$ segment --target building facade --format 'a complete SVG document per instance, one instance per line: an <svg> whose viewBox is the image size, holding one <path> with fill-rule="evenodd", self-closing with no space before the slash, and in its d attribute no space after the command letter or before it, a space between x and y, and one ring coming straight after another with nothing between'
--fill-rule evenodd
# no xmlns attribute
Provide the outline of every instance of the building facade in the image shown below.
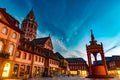
<svg viewBox="0 0 120 80"><path fill-rule="evenodd" d="M108 70L108 74L112 76L115 76L120 78L120 56L118 55L114 55L110 57L104 57L106 58L106 62ZM99 59L98 64L101 65L102 63L101 59L100 61ZM95 64L95 61L94 62Z"/></svg>
<svg viewBox="0 0 120 80"><path fill-rule="evenodd" d="M67 60L58 52L54 53L57 55L60 61L59 70L60 68L60 73L58 74L63 75L68 75L70 73L69 64Z"/></svg>
<svg viewBox="0 0 120 80"><path fill-rule="evenodd" d="M113 55L112 57L109 57L109 61L107 61L108 69L108 73L111 75L116 76L120 78L120 56L116 55L117 56ZM107 56L106 58L108 58Z"/></svg>
<svg viewBox="0 0 120 80"><path fill-rule="evenodd" d="M73 75L79 75L84 77L87 76L88 66L86 62L83 58L66 58L66 60L67 60L69 64L70 74Z"/></svg>
<svg viewBox="0 0 120 80"><path fill-rule="evenodd" d="M42 38L36 38L37 32L37 22L36 22L33 10L31 10L23 21L22 24L22 29L19 29L19 21L18 21L9 14L7 13L5 9L1 8L0 9L0 79L9 78L22 78L26 75L28 76L26 77L48 76L53 75L57 75L59 71L59 58L54 54L53 50L52 41L50 36Z"/></svg>
<svg viewBox="0 0 120 80"><path fill-rule="evenodd" d="M19 28L19 22L9 14L6 12L6 9L0 8L0 79L1 80L1 78L11 78L12 76L12 74L14 66L15 58L18 45L20 37L20 34L22 34L22 32Z"/></svg>

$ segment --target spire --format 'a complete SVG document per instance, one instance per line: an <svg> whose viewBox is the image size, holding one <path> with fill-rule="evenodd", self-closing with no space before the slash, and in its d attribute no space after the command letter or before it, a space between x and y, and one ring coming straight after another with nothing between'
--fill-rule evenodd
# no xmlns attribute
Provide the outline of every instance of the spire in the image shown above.
<svg viewBox="0 0 120 80"><path fill-rule="evenodd" d="M95 40L92 29L90 30L91 32L91 39L90 43L92 44L96 44L97 41Z"/></svg>
<svg viewBox="0 0 120 80"><path fill-rule="evenodd" d="M94 36L91 28L91 41L95 41Z"/></svg>
<svg viewBox="0 0 120 80"><path fill-rule="evenodd" d="M31 19L35 20L33 19L35 19L33 8L32 8L30 12L28 14L26 18Z"/></svg>

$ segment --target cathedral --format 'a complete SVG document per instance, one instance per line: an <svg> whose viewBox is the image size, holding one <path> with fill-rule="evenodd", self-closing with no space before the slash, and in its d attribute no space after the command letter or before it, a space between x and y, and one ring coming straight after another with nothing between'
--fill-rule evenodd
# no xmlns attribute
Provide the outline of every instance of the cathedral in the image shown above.
<svg viewBox="0 0 120 80"><path fill-rule="evenodd" d="M30 11L22 22L21 30L19 27L19 21L6 12L6 9L2 8L0 8L0 79L11 78L20 78L24 77L24 74L26 74L28 78L31 77L43 76L44 73L44 76L49 76L52 74L56 75L59 74L59 58L54 54L53 49L52 41L50 35L46 37L40 38L36 38L37 34L37 30L38 26L36 20L33 9Z"/></svg>

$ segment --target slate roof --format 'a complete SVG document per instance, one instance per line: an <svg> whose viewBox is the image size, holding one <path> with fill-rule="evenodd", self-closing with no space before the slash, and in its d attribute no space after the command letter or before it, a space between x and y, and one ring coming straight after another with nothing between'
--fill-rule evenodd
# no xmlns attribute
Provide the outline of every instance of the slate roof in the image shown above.
<svg viewBox="0 0 120 80"><path fill-rule="evenodd" d="M34 12L32 8L31 10L26 17L26 18L33 17L31 18L35 19Z"/></svg>
<svg viewBox="0 0 120 80"><path fill-rule="evenodd" d="M0 12L2 13L9 24L6 23L1 20L0 21L1 22L6 25L15 30L21 33L23 33L19 28L19 26L15 26L16 22L19 24L19 21L17 20L5 11L7 10L3 8L0 8Z"/></svg>
<svg viewBox="0 0 120 80"><path fill-rule="evenodd" d="M66 59L69 63L80 62L87 62L82 58L66 58Z"/></svg>
<svg viewBox="0 0 120 80"><path fill-rule="evenodd" d="M44 45L45 43L49 38L50 37L46 37L42 38L38 38L33 40L32 42L35 44L40 44Z"/></svg>
<svg viewBox="0 0 120 80"><path fill-rule="evenodd" d="M59 59L64 59L64 57L58 52L54 53L57 55Z"/></svg>

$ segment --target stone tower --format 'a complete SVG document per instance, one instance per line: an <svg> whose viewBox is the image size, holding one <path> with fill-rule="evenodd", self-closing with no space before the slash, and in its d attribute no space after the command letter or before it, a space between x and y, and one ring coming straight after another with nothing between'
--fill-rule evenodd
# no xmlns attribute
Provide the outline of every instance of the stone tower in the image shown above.
<svg viewBox="0 0 120 80"><path fill-rule="evenodd" d="M108 72L105 58L104 53L103 46L102 42L101 44L97 44L97 42L94 37L92 30L91 31L91 38L90 45L86 45L87 54L89 67L89 77L108 77ZM97 61L97 56L99 52L101 58L102 64L98 64ZM95 60L95 64L93 66L92 61L91 57L92 59L91 55L93 55Z"/></svg>
<svg viewBox="0 0 120 80"><path fill-rule="evenodd" d="M36 39L37 31L37 22L36 22L33 10L33 8L28 14L24 20L23 19L22 26L22 32L23 30L24 34L22 34L21 38L25 38L26 40L33 41L31 40Z"/></svg>

